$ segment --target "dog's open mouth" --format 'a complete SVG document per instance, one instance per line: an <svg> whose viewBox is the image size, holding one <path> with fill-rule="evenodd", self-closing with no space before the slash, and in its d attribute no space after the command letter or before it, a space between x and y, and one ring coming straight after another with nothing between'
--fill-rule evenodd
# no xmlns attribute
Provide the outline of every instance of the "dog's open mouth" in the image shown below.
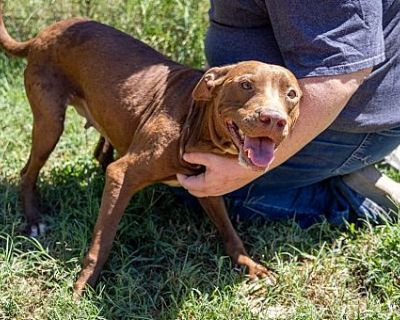
<svg viewBox="0 0 400 320"><path fill-rule="evenodd" d="M275 142L271 138L267 137L250 137L244 134L234 122L230 120L226 122L229 131L231 135L232 139L236 146L239 150L239 160L243 162L254 170L260 171L258 170L264 171L267 169L274 158L274 151L276 147Z"/></svg>

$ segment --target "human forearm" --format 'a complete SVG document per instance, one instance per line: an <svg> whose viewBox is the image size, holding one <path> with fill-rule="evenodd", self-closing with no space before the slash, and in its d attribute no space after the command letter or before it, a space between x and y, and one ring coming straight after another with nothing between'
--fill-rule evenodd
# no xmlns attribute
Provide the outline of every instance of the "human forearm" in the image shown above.
<svg viewBox="0 0 400 320"><path fill-rule="evenodd" d="M291 157L331 124L371 70L366 69L355 73L337 76L308 78L299 80L304 94L301 103L300 116L291 135L281 143L275 154L275 159L269 169L276 167ZM199 197L210 196L216 196L225 194L240 188L260 176L261 172L253 171L240 165L236 159L218 156L213 154L201 153L185 154L185 160L192 163L203 164L206 168L206 172L200 175L187 177L182 175L178 175L179 182L194 195Z"/></svg>
<svg viewBox="0 0 400 320"><path fill-rule="evenodd" d="M323 77L313 77L300 79L299 82L303 92L303 96L300 108L300 116L291 135L281 143L275 154L275 158L270 167L270 169L277 167L292 156L299 151L308 143L329 126L335 119L361 84L367 75L370 73L371 69L365 69L352 73L343 75Z"/></svg>

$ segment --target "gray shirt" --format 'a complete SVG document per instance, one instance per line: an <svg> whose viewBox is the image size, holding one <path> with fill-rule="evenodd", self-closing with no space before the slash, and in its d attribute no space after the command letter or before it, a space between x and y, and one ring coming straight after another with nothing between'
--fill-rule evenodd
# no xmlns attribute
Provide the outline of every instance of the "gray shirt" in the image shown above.
<svg viewBox="0 0 400 320"><path fill-rule="evenodd" d="M353 96L345 108L332 125L331 129L350 132L373 132L400 126L400 0L304 0L211 0L210 23L206 39L206 57L211 66L233 63L244 60L257 60L286 66L299 78L317 76L335 75L353 72L368 67L373 67L373 71Z"/></svg>

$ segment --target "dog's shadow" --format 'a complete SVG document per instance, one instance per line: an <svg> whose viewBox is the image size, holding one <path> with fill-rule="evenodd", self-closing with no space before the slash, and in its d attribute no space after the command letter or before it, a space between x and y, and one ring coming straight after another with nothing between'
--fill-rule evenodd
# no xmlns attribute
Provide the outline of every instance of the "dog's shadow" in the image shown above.
<svg viewBox="0 0 400 320"><path fill-rule="evenodd" d="M142 191L134 196L121 222L110 258L103 271L95 294L88 295L99 305L103 317L110 319L130 318L129 315L166 319L178 318L180 309L189 299L193 299L194 289L196 295L210 294L216 290L223 290L245 280L242 273L233 270L230 259L225 256L223 245L215 228L200 210L189 208L180 201L168 187L160 186L153 186ZM42 175L39 182L42 208L49 230L47 234L39 238L40 243L48 250L48 254L64 267L65 271L76 276L84 254L89 245L93 228L99 208L104 180L104 174L92 161L71 164L65 163ZM250 254L265 262L274 262L277 252L282 260L287 255L290 259L301 260L305 255L315 253L325 243L333 243L340 233L337 228L315 227L308 230L302 230L293 223L266 223L258 221L242 223L236 226L243 241ZM2 234L13 234L13 228L22 223L20 204L16 181L1 181L0 191L8 204L4 206L1 220L5 223L0 227ZM26 251L31 246L27 238Z"/></svg>

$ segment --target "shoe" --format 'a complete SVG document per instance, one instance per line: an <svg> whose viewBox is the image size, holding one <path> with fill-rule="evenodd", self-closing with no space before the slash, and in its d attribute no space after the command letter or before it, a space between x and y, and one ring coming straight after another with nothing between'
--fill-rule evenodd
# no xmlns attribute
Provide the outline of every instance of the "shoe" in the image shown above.
<svg viewBox="0 0 400 320"><path fill-rule="evenodd" d="M382 173L372 165L366 167L349 174L342 177L343 181L352 189L363 196L370 199L380 206L396 211L399 209L400 201L400 184Z"/></svg>
<svg viewBox="0 0 400 320"><path fill-rule="evenodd" d="M386 157L385 158L385 162L392 166L394 168L398 170L400 170L400 146L390 154Z"/></svg>

